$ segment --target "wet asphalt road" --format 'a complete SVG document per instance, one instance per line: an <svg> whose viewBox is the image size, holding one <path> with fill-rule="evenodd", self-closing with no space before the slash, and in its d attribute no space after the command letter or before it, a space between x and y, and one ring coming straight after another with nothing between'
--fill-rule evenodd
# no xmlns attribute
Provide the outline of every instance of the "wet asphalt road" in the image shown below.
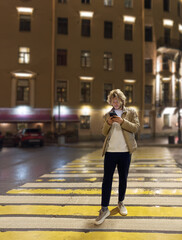
<svg viewBox="0 0 182 240"><path fill-rule="evenodd" d="M1 149L0 154L0 194L5 194L9 190L17 187L21 185L30 181L35 180L42 175L49 173L55 169L59 168L67 163L72 161L77 158L81 157L86 154L95 150L94 148L74 148L51 146L46 146L42 148L37 147L17 148L5 148ZM169 148L169 150L178 164L178 167L182 167L182 148Z"/></svg>
<svg viewBox="0 0 182 240"><path fill-rule="evenodd" d="M46 146L42 148L37 147L17 148L2 148L0 152L0 194L4 194L9 190L25 183L32 180L36 180L40 176L44 174L49 173L53 170L62 166L69 162L73 161L73 160L95 150L92 148L71 148L52 146Z"/></svg>

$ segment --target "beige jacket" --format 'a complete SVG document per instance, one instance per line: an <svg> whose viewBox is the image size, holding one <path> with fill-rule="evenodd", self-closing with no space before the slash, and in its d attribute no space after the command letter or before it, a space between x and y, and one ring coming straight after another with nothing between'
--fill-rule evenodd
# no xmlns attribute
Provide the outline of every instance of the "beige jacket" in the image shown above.
<svg viewBox="0 0 182 240"><path fill-rule="evenodd" d="M135 138L135 133L138 131L139 127L140 126L138 117L134 109L124 107L122 115L123 121L121 125L121 129L122 129L125 140L130 153L132 153L136 150L137 146L137 144ZM104 142L102 156L106 153L109 143L112 133L111 127L112 126L107 123L107 119L109 118L109 113L107 113L104 118L105 118L104 124L102 130L102 134L106 137Z"/></svg>

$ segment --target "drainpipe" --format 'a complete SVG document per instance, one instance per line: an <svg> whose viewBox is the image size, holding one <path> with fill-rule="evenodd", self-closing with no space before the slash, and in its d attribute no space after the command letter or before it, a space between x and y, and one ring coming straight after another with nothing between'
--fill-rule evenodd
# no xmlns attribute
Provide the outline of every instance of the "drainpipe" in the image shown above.
<svg viewBox="0 0 182 240"><path fill-rule="evenodd" d="M52 0L52 37L51 42L52 40L51 53L51 64L52 62L51 67L51 132L54 132L54 117L53 113L54 109L55 91L55 0Z"/></svg>

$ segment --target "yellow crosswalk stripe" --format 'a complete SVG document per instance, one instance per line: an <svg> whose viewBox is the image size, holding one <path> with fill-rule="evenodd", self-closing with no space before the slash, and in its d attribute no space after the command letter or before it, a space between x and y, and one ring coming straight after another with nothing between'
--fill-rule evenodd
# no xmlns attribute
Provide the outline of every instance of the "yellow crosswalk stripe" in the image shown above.
<svg viewBox="0 0 182 240"><path fill-rule="evenodd" d="M0 232L0 239L3 240L8 240L12 239L19 240L49 240L53 239L56 240L60 239L79 240L111 240L111 239L118 240L181 240L182 238L181 234L156 233L148 233L142 232L144 233L132 232L99 232L101 231L95 232L86 232L88 233L83 232L69 231L68 232L64 231L25 231L27 232L21 231L10 231L8 232Z"/></svg>
<svg viewBox="0 0 182 240"><path fill-rule="evenodd" d="M100 195L101 193L101 189L96 189L92 188L94 189L14 189L7 192L9 194L69 194L94 195ZM126 194L129 195L172 195L182 195L182 189L147 189L149 190L145 189L136 188L134 189L127 189ZM114 195L118 194L118 190L112 190L112 194Z"/></svg>
<svg viewBox="0 0 182 240"><path fill-rule="evenodd" d="M72 216L95 216L97 215L99 210L100 210L100 206L82 206L78 205L76 206L70 205L66 206L46 205L8 205L4 206L0 206L0 215L51 215ZM128 212L129 212L128 216L137 217L171 217L178 217L182 218L182 207L163 207L157 206L153 207L135 206L127 206ZM120 216L117 206L110 206L109 208L111 212L111 216Z"/></svg>

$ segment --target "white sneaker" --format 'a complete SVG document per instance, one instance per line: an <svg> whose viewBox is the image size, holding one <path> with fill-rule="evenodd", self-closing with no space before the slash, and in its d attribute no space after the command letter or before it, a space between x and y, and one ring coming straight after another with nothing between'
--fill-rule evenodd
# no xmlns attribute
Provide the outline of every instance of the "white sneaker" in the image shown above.
<svg viewBox="0 0 182 240"><path fill-rule="evenodd" d="M102 208L99 212L99 216L95 219L95 224L98 225L102 224L104 222L105 218L107 218L110 214L110 212L108 208L106 211L103 211Z"/></svg>
<svg viewBox="0 0 182 240"><path fill-rule="evenodd" d="M126 216L128 213L126 207L125 207L123 202L119 202L118 204L118 208L121 215Z"/></svg>

